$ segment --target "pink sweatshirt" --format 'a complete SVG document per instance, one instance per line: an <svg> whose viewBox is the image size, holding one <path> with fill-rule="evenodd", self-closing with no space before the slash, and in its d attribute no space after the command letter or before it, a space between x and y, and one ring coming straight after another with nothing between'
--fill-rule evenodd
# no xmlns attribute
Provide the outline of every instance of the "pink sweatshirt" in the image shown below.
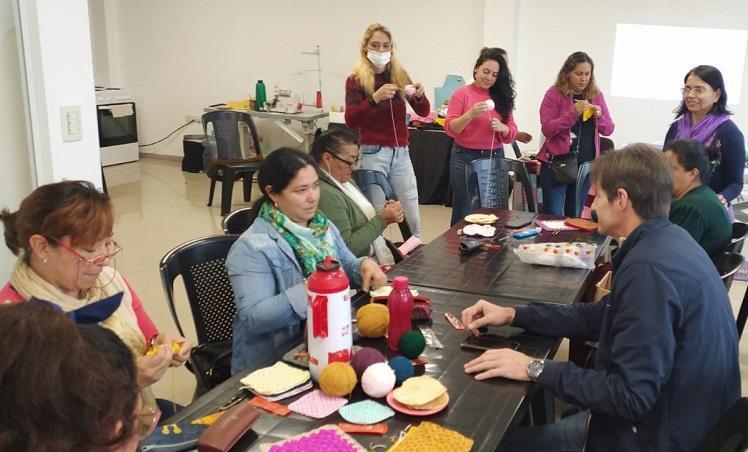
<svg viewBox="0 0 748 452"><path fill-rule="evenodd" d="M461 116L478 102L490 99L489 91L478 88L474 83L459 88L452 95L448 104L448 112L445 122L445 132L450 136L454 137L456 143L465 148L472 149L489 150L493 139L493 149L500 147L505 143L511 143L517 135L517 127L510 112L508 117L505 121L495 109L487 112L469 122L462 132L456 135L450 128L451 122ZM495 117L508 126L510 130L508 135L504 136L491 130L490 121Z"/></svg>

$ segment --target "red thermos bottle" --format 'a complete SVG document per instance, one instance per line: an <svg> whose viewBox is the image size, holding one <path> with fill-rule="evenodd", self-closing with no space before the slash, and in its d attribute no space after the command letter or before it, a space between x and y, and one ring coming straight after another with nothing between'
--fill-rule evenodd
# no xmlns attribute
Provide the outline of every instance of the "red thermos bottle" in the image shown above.
<svg viewBox="0 0 748 452"><path fill-rule="evenodd" d="M411 320L413 305L413 297L409 289L407 277L399 276L394 279L392 286L394 287L388 298L387 303L390 317L390 321L388 331L388 344L390 349L394 351L398 351L398 343L402 335L412 329Z"/></svg>

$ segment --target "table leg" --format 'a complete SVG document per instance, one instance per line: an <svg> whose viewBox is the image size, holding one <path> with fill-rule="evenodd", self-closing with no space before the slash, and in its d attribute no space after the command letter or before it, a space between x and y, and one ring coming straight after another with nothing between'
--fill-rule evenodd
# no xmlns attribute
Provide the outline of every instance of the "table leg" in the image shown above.
<svg viewBox="0 0 748 452"><path fill-rule="evenodd" d="M539 388L533 398L531 406L532 416L534 425L555 423L555 400L553 394L549 391Z"/></svg>
<svg viewBox="0 0 748 452"><path fill-rule="evenodd" d="M316 124L316 119L311 121L305 121L301 123L302 127L302 131L305 137L304 146L304 150L307 152L311 152L315 136L315 133L317 129Z"/></svg>

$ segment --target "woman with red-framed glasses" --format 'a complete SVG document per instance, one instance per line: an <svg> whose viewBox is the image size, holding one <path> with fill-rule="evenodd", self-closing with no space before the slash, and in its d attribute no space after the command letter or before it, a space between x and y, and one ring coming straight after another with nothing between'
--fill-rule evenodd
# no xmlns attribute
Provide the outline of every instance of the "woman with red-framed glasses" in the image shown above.
<svg viewBox="0 0 748 452"><path fill-rule="evenodd" d="M125 343L136 358L138 384L142 389L142 398L146 407L155 407L155 399L149 387L161 378L169 367L182 365L189 357L191 344L183 337L168 333L159 333L135 293L126 281L116 270L115 257L122 249L113 238L113 209L108 196L100 192L87 181L64 181L38 187L22 201L18 211L11 213L7 209L0 211L0 219L4 224L6 245L18 258L8 283L0 291L0 303L24 301L33 297L52 302L68 313L86 309L86 316L101 316L99 324L112 331ZM109 298L120 293L122 297L118 303ZM172 348L171 344L179 344L178 352ZM154 344L155 353L148 353Z"/></svg>

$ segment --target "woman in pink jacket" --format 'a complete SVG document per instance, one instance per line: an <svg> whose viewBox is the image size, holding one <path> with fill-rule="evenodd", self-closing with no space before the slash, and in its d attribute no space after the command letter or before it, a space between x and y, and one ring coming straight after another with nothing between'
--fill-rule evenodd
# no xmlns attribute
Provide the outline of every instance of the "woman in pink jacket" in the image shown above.
<svg viewBox="0 0 748 452"><path fill-rule="evenodd" d="M600 134L607 136L613 133L615 125L612 120L602 92L596 86L594 75L594 62L585 52L575 52L567 58L559 72L555 84L547 90L540 107L541 130L545 140L538 154L538 158L542 163L539 179L542 191L544 213L557 215L576 216L576 181L569 183L555 181L552 176L549 164L556 159L565 157L570 153L575 154L579 164L596 159L600 154Z"/></svg>
<svg viewBox="0 0 748 452"><path fill-rule="evenodd" d="M474 66L474 82L460 88L453 93L448 104L448 112L445 122L445 132L455 140L451 154L450 171L453 207L451 221L451 225L457 224L466 214L480 206L478 200L469 196L465 176L465 166L475 159L490 157L504 158L503 144L512 142L517 134L517 128L512 115L515 97L514 84L506 62L499 48L483 48Z"/></svg>

